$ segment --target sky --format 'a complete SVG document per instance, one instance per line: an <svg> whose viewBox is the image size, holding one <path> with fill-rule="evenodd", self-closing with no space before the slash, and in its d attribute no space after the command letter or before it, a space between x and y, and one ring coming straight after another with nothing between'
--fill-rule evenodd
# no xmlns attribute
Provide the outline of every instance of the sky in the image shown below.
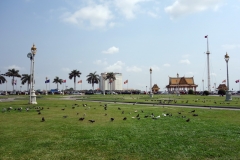
<svg viewBox="0 0 240 160"><path fill-rule="evenodd" d="M210 59L211 87L220 85L227 77L226 63L224 57L227 52L230 57L228 64L229 74L229 88L235 91L240 89L240 83L235 83L240 77L240 0L229 1L224 0L121 0L18 0L11 1L0 0L0 74L6 73L8 69L18 69L20 74L30 74L30 60L27 56L33 44L38 48L35 58L35 89L44 90L46 77L51 80L48 88L54 89L58 86L51 81L57 76L67 81L65 86L59 86L60 89L66 86L74 88L74 82L68 78L71 71L77 69L83 74L77 80L82 80L83 84L77 84L77 89L91 89L92 87L86 80L87 75L96 71L99 75L104 72L115 72L122 73L123 81L128 80L128 84L123 84L123 88L145 90L150 88L150 73L148 69L152 68L152 84L157 84L163 92L169 81L169 77L176 77L178 72L180 77L194 77L194 81L198 86L197 90L207 89L207 39L203 37L208 36ZM0 85L0 90L12 89L11 83ZM16 88L26 90L28 86L20 84L19 77ZM10 77L5 78L10 82Z"/></svg>

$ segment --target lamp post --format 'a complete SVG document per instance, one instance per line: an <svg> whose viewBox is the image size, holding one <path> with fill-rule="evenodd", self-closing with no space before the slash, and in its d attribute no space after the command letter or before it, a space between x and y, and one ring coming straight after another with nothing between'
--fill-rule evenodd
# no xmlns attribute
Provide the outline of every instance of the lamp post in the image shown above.
<svg viewBox="0 0 240 160"><path fill-rule="evenodd" d="M180 96L179 91L179 82L180 82L179 78L179 74L177 72L177 96Z"/></svg>
<svg viewBox="0 0 240 160"><path fill-rule="evenodd" d="M204 80L202 80L203 88L203 93L204 91Z"/></svg>
<svg viewBox="0 0 240 160"><path fill-rule="evenodd" d="M152 69L150 67L150 98L154 97L153 96L152 89Z"/></svg>
<svg viewBox="0 0 240 160"><path fill-rule="evenodd" d="M146 87L146 95L147 93L147 85Z"/></svg>
<svg viewBox="0 0 240 160"><path fill-rule="evenodd" d="M36 97L34 87L34 57L37 51L37 49L33 43L33 46L31 48L31 53L28 53L27 57L30 58L31 62L30 75L31 80L30 81L30 91L31 89L30 94L30 99L29 104L37 104L36 99Z"/></svg>
<svg viewBox="0 0 240 160"><path fill-rule="evenodd" d="M227 53L226 54L224 58L226 62L227 72L227 86L226 99L224 100L229 101L233 100L232 99L231 94L229 91L229 81L228 68L228 62L230 57L229 57Z"/></svg>
<svg viewBox="0 0 240 160"><path fill-rule="evenodd" d="M48 77L46 77L46 83L45 81L46 87L45 95L48 95L47 87L47 83Z"/></svg>
<svg viewBox="0 0 240 160"><path fill-rule="evenodd" d="M7 90L7 79L6 81L6 90L5 95L8 95Z"/></svg>
<svg viewBox="0 0 240 160"><path fill-rule="evenodd" d="M102 85L103 91L103 95L105 95L105 83L106 77L106 73L102 73Z"/></svg>

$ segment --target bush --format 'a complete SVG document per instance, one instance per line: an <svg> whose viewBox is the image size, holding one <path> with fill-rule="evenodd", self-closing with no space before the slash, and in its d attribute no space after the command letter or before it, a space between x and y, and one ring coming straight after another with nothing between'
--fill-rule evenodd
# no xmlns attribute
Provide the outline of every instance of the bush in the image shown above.
<svg viewBox="0 0 240 160"><path fill-rule="evenodd" d="M205 91L204 90L203 95L209 95L209 91Z"/></svg>
<svg viewBox="0 0 240 160"><path fill-rule="evenodd" d="M226 91L222 89L221 88L218 92L219 95L225 95L226 93Z"/></svg>
<svg viewBox="0 0 240 160"><path fill-rule="evenodd" d="M188 94L193 94L194 93L192 89L190 89L189 91L188 89Z"/></svg>

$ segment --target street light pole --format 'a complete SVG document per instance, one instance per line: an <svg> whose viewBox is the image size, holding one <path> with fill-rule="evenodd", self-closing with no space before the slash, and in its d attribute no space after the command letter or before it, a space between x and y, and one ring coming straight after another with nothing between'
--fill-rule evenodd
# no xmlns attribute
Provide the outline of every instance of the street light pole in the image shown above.
<svg viewBox="0 0 240 160"><path fill-rule="evenodd" d="M232 99L231 94L229 91L229 80L228 67L228 62L230 57L229 57L227 53L226 54L224 58L226 62L227 72L227 86L226 99L224 100L229 101L233 100Z"/></svg>
<svg viewBox="0 0 240 160"><path fill-rule="evenodd" d="M106 73L105 73L100 74L102 75L102 85L103 91L103 95L105 95L105 85L106 77Z"/></svg>
<svg viewBox="0 0 240 160"><path fill-rule="evenodd" d="M30 75L30 91L31 89L30 94L30 99L29 104L37 104L36 99L36 97L34 87L34 57L37 51L37 49L33 43L33 46L31 48L31 53L28 53L27 57L30 58L31 62Z"/></svg>
<svg viewBox="0 0 240 160"><path fill-rule="evenodd" d="M152 87L152 68L150 68L150 98L153 98Z"/></svg>
<svg viewBox="0 0 240 160"><path fill-rule="evenodd" d="M204 80L202 80L203 88L203 93L204 91Z"/></svg>

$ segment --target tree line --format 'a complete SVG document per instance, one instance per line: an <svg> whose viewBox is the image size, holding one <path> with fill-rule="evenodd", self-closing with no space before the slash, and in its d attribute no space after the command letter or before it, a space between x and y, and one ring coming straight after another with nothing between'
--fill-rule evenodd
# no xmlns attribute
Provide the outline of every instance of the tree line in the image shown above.
<svg viewBox="0 0 240 160"><path fill-rule="evenodd" d="M15 78L21 78L21 83L22 85L27 84L27 90L29 90L29 87L31 83L31 75L29 74L22 74L22 76L19 72L19 70L17 70L13 68L14 69L8 69L8 71L4 74L0 74L0 84L7 83L7 81L5 77L12 77L12 82L13 90L14 92L14 86ZM100 81L100 77L95 71L94 73L90 73L85 77L87 78L86 81L90 84L92 84L92 88L94 91L94 84L98 84ZM76 90L76 77L80 77L82 73L78 70L72 70L69 74L69 79L74 81L74 90ZM116 80L115 75L113 72L108 72L105 77L102 78L105 80L109 80L110 85L111 87L112 82ZM63 83L63 79L62 79L57 76L53 79L53 83L57 84L57 90L58 88L58 84L62 84Z"/></svg>

